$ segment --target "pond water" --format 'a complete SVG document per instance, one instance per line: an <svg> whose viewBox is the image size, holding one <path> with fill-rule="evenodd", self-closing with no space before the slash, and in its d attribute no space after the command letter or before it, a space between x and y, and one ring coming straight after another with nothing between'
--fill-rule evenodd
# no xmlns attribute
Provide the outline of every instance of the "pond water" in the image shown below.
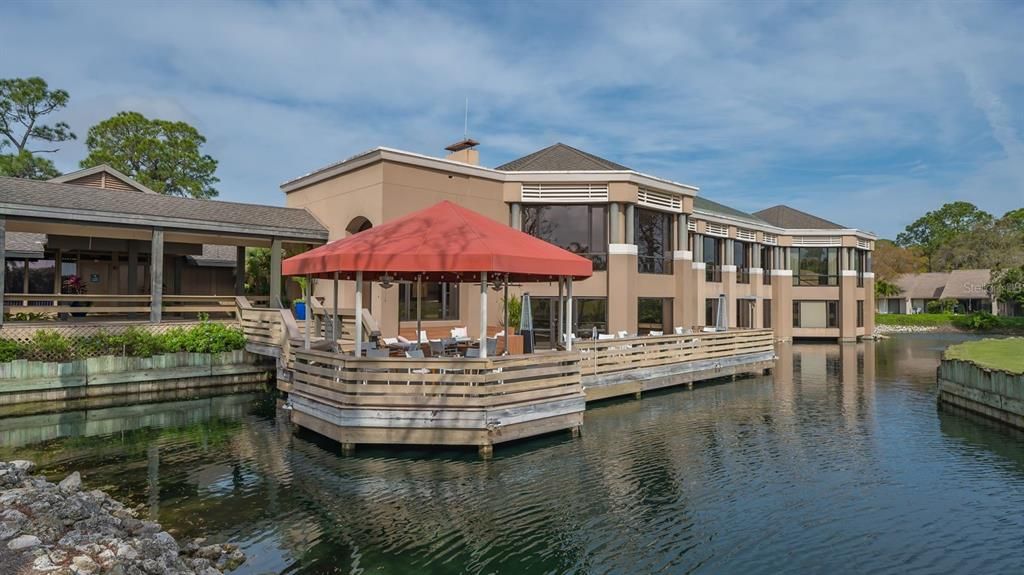
<svg viewBox="0 0 1024 575"><path fill-rule="evenodd" d="M551 573L1022 572L1024 560L1024 434L966 414L936 407L935 370L941 350L957 336L914 335L861 344L797 344L783 347L774 375L649 394L645 398L595 404L586 413L583 436L572 440L567 433L496 448L494 460L480 461L473 450L440 452L359 448L355 457L341 457L338 445L308 433L293 435L274 394L255 394L0 419L0 459L33 458L56 480L72 469L83 471L85 483L138 506L177 535L240 543L250 560L235 573Z"/></svg>

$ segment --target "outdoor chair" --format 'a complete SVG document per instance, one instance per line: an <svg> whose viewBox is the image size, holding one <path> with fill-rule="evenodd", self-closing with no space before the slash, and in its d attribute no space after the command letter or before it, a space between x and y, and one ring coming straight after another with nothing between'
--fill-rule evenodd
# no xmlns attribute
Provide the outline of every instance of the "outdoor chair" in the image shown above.
<svg viewBox="0 0 1024 575"><path fill-rule="evenodd" d="M468 331L468 327L457 327L450 330L451 338L457 340L465 340L469 339Z"/></svg>
<svg viewBox="0 0 1024 575"><path fill-rule="evenodd" d="M486 338L487 352L488 356L495 356L496 352L498 340L496 336L495 338Z"/></svg>
<svg viewBox="0 0 1024 575"><path fill-rule="evenodd" d="M445 355L445 345L444 341L440 339L434 340L428 340L431 356L440 357Z"/></svg>
<svg viewBox="0 0 1024 575"><path fill-rule="evenodd" d="M413 349L405 352L406 358L415 359L421 359L425 357L422 349ZM427 368L410 368L408 372L411 374L417 374L422 375L429 374L430 370ZM407 386L412 383L407 381ZM424 380L423 384L426 385Z"/></svg>
<svg viewBox="0 0 1024 575"><path fill-rule="evenodd" d="M389 358L390 354L389 350L385 349L366 349L366 357L371 358Z"/></svg>
<svg viewBox="0 0 1024 575"><path fill-rule="evenodd" d="M628 332L623 330L624 331L619 331L617 332L617 336L618 338L623 339L629 337L629 336Z"/></svg>
<svg viewBox="0 0 1024 575"><path fill-rule="evenodd" d="M480 358L480 348L470 348L466 350L465 358Z"/></svg>

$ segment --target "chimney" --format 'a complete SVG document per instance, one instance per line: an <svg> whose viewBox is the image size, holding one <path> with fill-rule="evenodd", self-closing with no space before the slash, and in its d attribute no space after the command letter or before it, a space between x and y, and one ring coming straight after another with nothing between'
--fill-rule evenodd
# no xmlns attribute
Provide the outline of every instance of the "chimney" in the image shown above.
<svg viewBox="0 0 1024 575"><path fill-rule="evenodd" d="M479 152L475 148L480 143L470 138L466 138L444 148L450 153L445 158L449 160L474 165L479 165Z"/></svg>

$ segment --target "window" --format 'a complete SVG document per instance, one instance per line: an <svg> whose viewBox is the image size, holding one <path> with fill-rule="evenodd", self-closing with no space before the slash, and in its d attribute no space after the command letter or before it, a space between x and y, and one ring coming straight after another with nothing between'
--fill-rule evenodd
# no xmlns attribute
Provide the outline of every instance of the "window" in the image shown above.
<svg viewBox="0 0 1024 575"><path fill-rule="evenodd" d="M638 250L638 269L639 273L668 274L673 273L671 252L672 246L672 222L673 218L671 214L647 209L637 208L635 212L635 240Z"/></svg>
<svg viewBox="0 0 1024 575"><path fill-rule="evenodd" d="M459 306L458 299L459 287L457 283L435 282L421 282L421 320L459 320ZM416 321L416 283L400 283L399 288L399 317L401 321Z"/></svg>
<svg viewBox="0 0 1024 575"><path fill-rule="evenodd" d="M744 299L738 299L736 303L737 313L737 317L736 326L739 328L749 328L753 327L752 319L753 320L754 307L756 304L756 300Z"/></svg>
<svg viewBox="0 0 1024 575"><path fill-rule="evenodd" d="M826 301L793 301L793 328L838 328L838 301L834 300Z"/></svg>
<svg viewBox="0 0 1024 575"><path fill-rule="evenodd" d="M791 267L794 271L793 280L793 286L837 286L839 282L839 253L838 248L808 247L793 247L791 251Z"/></svg>
<svg viewBox="0 0 1024 575"><path fill-rule="evenodd" d="M762 280L763 285L771 285L772 281L771 271L773 267L772 263L774 250L773 246L760 246L761 254Z"/></svg>
<svg viewBox="0 0 1024 575"><path fill-rule="evenodd" d="M703 260L706 266L705 271L707 282L721 282L721 253L722 240L718 238L707 236L703 236Z"/></svg>
<svg viewBox="0 0 1024 575"><path fill-rule="evenodd" d="M734 241L734 261L737 271L737 278L736 280L738 284L750 284L750 276L749 272L751 260L750 247L749 243L738 241Z"/></svg>
<svg viewBox="0 0 1024 575"><path fill-rule="evenodd" d="M652 331L661 331L664 333L670 333L672 324L672 298L638 298L638 327L637 331L638 335L645 335Z"/></svg>
<svg viewBox="0 0 1024 575"><path fill-rule="evenodd" d="M763 315L762 322L762 326L765 328L772 328L772 299L763 299L762 302L762 311Z"/></svg>
<svg viewBox="0 0 1024 575"><path fill-rule="evenodd" d="M6 294L17 294L24 293L25 289L25 285L26 261L22 259L8 259L5 263L4 288Z"/></svg>
<svg viewBox="0 0 1024 575"><path fill-rule="evenodd" d="M867 252L863 250L858 249L854 250L854 268L857 273L857 287L864 287L864 273L866 266L866 258Z"/></svg>
<svg viewBox="0 0 1024 575"><path fill-rule="evenodd" d="M28 261L28 293L35 294L52 294L55 290L55 261L51 259L49 260L32 260Z"/></svg>
<svg viewBox="0 0 1024 575"><path fill-rule="evenodd" d="M705 306L705 326L718 326L719 298L707 298Z"/></svg>
<svg viewBox="0 0 1024 575"><path fill-rule="evenodd" d="M594 205L579 204L575 205L522 205L522 231L591 260L594 270L607 270L607 247L608 243L607 228L608 217L606 205Z"/></svg>
<svg viewBox="0 0 1024 575"><path fill-rule="evenodd" d="M573 298L574 318L573 332L582 337L589 337L595 329L599 333L607 333L607 298Z"/></svg>
<svg viewBox="0 0 1024 575"><path fill-rule="evenodd" d="M857 323L857 327L864 327L864 301L859 299L856 303Z"/></svg>

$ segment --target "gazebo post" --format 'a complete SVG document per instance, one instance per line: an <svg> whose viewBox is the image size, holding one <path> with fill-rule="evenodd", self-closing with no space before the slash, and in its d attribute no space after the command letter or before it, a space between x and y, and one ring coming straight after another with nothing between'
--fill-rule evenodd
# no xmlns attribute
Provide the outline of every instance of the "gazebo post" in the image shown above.
<svg viewBox="0 0 1024 575"><path fill-rule="evenodd" d="M573 287L572 278L571 276L566 279L567 288L566 323L566 342L565 346L567 351L572 351L572 339L573 297Z"/></svg>
<svg viewBox="0 0 1024 575"><path fill-rule="evenodd" d="M306 284L304 292L305 305L304 322L305 333L304 342L304 347L307 351L310 349L311 329L310 317L312 313L311 302L311 278L310 274L306 274Z"/></svg>
<svg viewBox="0 0 1024 575"><path fill-rule="evenodd" d="M362 292L363 276L362 271L357 271L355 281L355 344L354 351L356 357L361 357L362 321L361 323L362 309Z"/></svg>
<svg viewBox="0 0 1024 575"><path fill-rule="evenodd" d="M338 331L339 327L339 321L338 317L339 307L338 300L339 296L338 289L339 291L338 285L339 273L336 271L333 278L333 306L332 329L332 336L333 340L330 348L334 351L338 351L338 342L340 338Z"/></svg>
<svg viewBox="0 0 1024 575"><path fill-rule="evenodd" d="M481 284L480 293L480 358L487 358L487 287L487 272L481 272L480 279Z"/></svg>
<svg viewBox="0 0 1024 575"><path fill-rule="evenodd" d="M416 339L418 348L422 347L421 334L421 284L422 274L418 274L416 281L416 313L417 321L416 326L417 334Z"/></svg>
<svg viewBox="0 0 1024 575"><path fill-rule="evenodd" d="M505 277L503 294L504 334L503 354L508 355L508 347L510 331L509 320L509 301L508 296L509 278L509 274L505 273Z"/></svg>
<svg viewBox="0 0 1024 575"><path fill-rule="evenodd" d="M558 286L559 290L558 295L558 318L556 336L552 342L552 349L557 349L557 346L564 333L565 317L565 309L563 293L564 283L564 278L559 275L558 282Z"/></svg>

